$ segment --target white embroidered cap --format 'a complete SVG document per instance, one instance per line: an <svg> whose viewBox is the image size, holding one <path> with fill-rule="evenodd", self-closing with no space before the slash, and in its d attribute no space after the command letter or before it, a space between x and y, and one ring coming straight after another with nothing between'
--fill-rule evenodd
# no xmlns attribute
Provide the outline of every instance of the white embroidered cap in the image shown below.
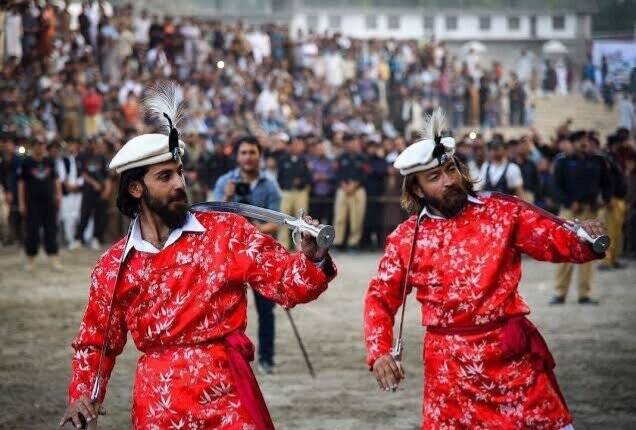
<svg viewBox="0 0 636 430"><path fill-rule="evenodd" d="M455 152L455 140L451 137L441 137L438 144L434 139L423 139L416 142L407 147L394 161L393 165L404 176L420 171L424 171L438 167L442 165L452 158Z"/></svg>
<svg viewBox="0 0 636 430"><path fill-rule="evenodd" d="M109 168L114 170L119 174L127 170L138 167L160 163L173 159L173 155L169 149L169 136L157 133L145 134L130 139L116 154L110 163ZM180 140L178 142L180 155L183 156L185 148L184 142Z"/></svg>
<svg viewBox="0 0 636 430"><path fill-rule="evenodd" d="M407 147L395 160L393 165L404 176L420 171L429 170L441 166L453 157L455 152L455 140L451 137L441 137L445 127L444 120L444 112L439 108L434 111L432 115L426 118L426 125L424 128L424 137Z"/></svg>

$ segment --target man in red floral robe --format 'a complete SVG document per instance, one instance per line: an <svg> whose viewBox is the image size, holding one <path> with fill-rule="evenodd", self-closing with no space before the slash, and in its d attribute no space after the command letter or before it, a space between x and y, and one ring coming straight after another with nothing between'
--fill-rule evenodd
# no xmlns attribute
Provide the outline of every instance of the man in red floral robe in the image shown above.
<svg viewBox="0 0 636 430"><path fill-rule="evenodd" d="M428 137L413 144L396 159L395 166L406 176L403 203L413 214L390 235L377 275L370 282L364 307L364 332L368 353L367 362L382 389L395 390L404 376L399 358L392 354L394 316L403 301L403 287L407 271L406 293L414 289L422 310L422 324L427 327L423 352L425 379L422 419L422 429L571 429L572 419L553 373L554 362L540 334L525 316L530 312L517 290L521 274L521 254L543 261L583 263L601 257L569 230L521 201L497 196L478 196L473 193L467 170L454 156L454 139L439 134L443 127L436 112ZM603 226L596 220L583 223L583 228L593 237L604 234Z"/></svg>
<svg viewBox="0 0 636 430"><path fill-rule="evenodd" d="M78 428L96 419L116 356L122 352L128 332L143 355L139 358L133 391L132 426L136 429L274 429L247 361L252 359L253 347L245 335L247 307L246 285L287 308L316 299L335 275L335 268L326 250L318 248L313 237L303 236L301 252L290 254L270 236L262 233L244 218L233 214L189 212L181 161L168 151L169 137L161 134L149 134L136 137L127 143L113 159L110 167L122 174L118 200L120 210L134 219L128 242L120 240L100 258L92 273L89 300L79 331L72 344L74 351L69 396L69 406L59 425L70 422ZM101 381L96 401L90 395L99 372ZM121 273L117 278L119 264L123 258ZM183 142L179 142L179 152L183 152ZM102 353L102 368L98 370Z"/></svg>

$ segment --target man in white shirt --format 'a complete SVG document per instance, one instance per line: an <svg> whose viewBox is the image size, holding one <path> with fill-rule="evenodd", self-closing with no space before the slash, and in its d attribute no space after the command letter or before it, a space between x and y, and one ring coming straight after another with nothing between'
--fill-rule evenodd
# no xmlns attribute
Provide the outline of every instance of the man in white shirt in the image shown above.
<svg viewBox="0 0 636 430"><path fill-rule="evenodd" d="M488 143L489 157L489 161L485 162L481 167L480 176L480 180L478 184L478 188L485 191L494 191L519 197L523 197L523 180L521 171L518 165L508 159L505 146L501 139L496 138Z"/></svg>
<svg viewBox="0 0 636 430"><path fill-rule="evenodd" d="M149 29L151 24L151 20L148 15L147 10L143 9L139 17L134 18L133 25L134 29L135 43L145 46L149 43Z"/></svg>
<svg viewBox="0 0 636 430"><path fill-rule="evenodd" d="M74 141L67 142L67 149L68 155L60 158L56 160L56 168L59 180L62 184L63 196L61 202L60 213L60 217L63 227L64 237L70 251L79 248L80 244L75 238L78 223L79 223L82 194L81 189L83 182L83 178L79 175L76 161L79 150L79 144Z"/></svg>

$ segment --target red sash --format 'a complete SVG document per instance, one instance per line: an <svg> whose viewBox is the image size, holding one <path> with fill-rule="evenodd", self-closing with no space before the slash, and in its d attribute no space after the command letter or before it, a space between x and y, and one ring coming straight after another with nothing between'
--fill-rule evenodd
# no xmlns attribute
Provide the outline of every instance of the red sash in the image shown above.
<svg viewBox="0 0 636 430"><path fill-rule="evenodd" d="M483 334L501 328L502 351L504 359L512 359L529 352L535 370L544 370L565 408L568 409L563 395L558 384L554 373L555 361L544 339L534 324L524 316L516 316L508 319L475 326L457 327L437 327L431 326L427 327L427 331L433 334L446 335L466 335Z"/></svg>
<svg viewBox="0 0 636 430"><path fill-rule="evenodd" d="M263 397L253 372L249 363L254 360L254 347L251 341L243 332L235 331L224 338L224 345L226 346L229 365L239 397L243 405L248 411L255 423L257 430L274 430L274 426Z"/></svg>

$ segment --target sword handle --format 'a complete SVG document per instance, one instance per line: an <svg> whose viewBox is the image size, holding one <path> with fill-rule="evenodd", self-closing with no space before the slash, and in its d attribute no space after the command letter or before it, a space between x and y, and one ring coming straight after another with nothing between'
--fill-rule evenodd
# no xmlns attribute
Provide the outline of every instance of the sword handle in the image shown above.
<svg viewBox="0 0 636 430"><path fill-rule="evenodd" d="M588 242L596 253L601 254L605 252L609 248L611 241L609 236L605 235L599 236L594 238L590 236L588 232L583 228L578 219L573 222L567 222L565 225L569 230L573 232L583 241Z"/></svg>
<svg viewBox="0 0 636 430"><path fill-rule="evenodd" d="M323 225L315 226L305 222L302 216L302 211L300 216L293 220L286 220L285 223L292 228L301 232L305 232L316 238L316 241L319 247L324 248L328 248L333 244L335 237L335 230L333 226L329 225Z"/></svg>
<svg viewBox="0 0 636 430"><path fill-rule="evenodd" d="M396 339L392 348L390 352L390 354L392 357L396 362L400 362L402 358L402 350L403 348L402 339Z"/></svg>

